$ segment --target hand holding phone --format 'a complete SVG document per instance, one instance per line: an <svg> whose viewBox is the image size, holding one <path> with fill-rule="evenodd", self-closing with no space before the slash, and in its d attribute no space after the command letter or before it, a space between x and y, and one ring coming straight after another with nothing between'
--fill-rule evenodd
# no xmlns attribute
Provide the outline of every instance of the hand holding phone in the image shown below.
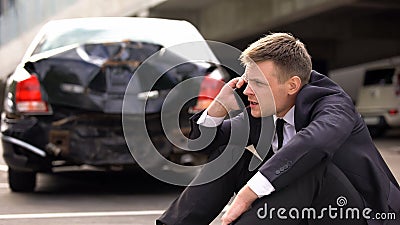
<svg viewBox="0 0 400 225"><path fill-rule="evenodd" d="M240 108L242 109L249 105L249 102L247 96L243 93L247 86L247 83L245 83L239 88L235 88L234 90L236 93L235 98L236 96L236 101L237 101L239 106L245 106Z"/></svg>
<svg viewBox="0 0 400 225"><path fill-rule="evenodd" d="M209 115L216 117L225 117L229 112L233 111L242 110L249 104L246 97L243 93L246 87L246 82L243 77L238 77L234 78L226 83L222 88L219 93L214 100L207 109Z"/></svg>

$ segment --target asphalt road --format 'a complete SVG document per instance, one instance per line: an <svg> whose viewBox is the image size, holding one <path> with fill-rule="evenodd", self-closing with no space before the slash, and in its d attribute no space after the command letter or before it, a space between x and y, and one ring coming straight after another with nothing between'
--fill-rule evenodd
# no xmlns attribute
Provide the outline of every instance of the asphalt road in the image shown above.
<svg viewBox="0 0 400 225"><path fill-rule="evenodd" d="M8 187L7 178L7 168L1 157L0 162L0 224L4 225L31 224L29 225L54 224L60 225L69 224L92 224L147 225L154 224L154 221L180 192L182 188L166 184L156 180L143 173L109 173L97 172L61 173L57 175L39 175L37 193L28 194L12 193ZM389 134L382 138L374 140L377 146L396 178L400 181L400 132L396 131ZM218 224L218 217L212 224Z"/></svg>

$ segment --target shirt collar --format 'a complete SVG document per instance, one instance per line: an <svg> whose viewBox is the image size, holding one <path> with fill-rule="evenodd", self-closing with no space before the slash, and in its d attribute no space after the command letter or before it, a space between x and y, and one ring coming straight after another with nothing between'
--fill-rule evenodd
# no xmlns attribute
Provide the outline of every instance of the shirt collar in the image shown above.
<svg viewBox="0 0 400 225"><path fill-rule="evenodd" d="M295 106L292 106L292 107L285 115L282 119L284 119L286 123L290 124L291 126L295 126L294 120L294 116ZM273 115L274 122L275 124L278 117L275 115Z"/></svg>

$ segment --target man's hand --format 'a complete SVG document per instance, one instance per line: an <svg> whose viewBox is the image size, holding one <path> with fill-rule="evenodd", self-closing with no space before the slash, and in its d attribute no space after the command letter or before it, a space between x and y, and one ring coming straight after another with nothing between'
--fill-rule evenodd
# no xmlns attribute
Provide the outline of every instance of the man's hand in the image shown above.
<svg viewBox="0 0 400 225"><path fill-rule="evenodd" d="M239 88L245 83L244 76L240 77L238 77L231 80L223 86L221 90L214 100L210 105L207 110L208 115L216 117L225 117L229 111L233 110L237 110L240 109L239 105L234 95L234 88Z"/></svg>
<svg viewBox="0 0 400 225"><path fill-rule="evenodd" d="M246 184L239 192L233 201L230 207L227 211L222 217L221 219L222 221L222 225L226 225L230 224L234 221L241 215L249 209L251 205L258 197Z"/></svg>

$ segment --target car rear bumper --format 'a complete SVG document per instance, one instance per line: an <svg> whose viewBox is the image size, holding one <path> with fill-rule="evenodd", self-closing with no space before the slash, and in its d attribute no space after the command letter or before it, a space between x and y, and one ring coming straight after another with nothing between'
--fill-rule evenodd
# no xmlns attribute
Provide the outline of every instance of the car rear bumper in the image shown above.
<svg viewBox="0 0 400 225"><path fill-rule="evenodd" d="M10 141L10 138L4 135L1 140L3 149L3 157L7 165L11 168L21 171L42 171L42 172L51 170L51 161L48 157L40 155L35 152L29 150L21 145L20 144L25 142L19 141L18 144L14 141Z"/></svg>
<svg viewBox="0 0 400 225"><path fill-rule="evenodd" d="M363 117L365 124L370 127L388 127L388 126L384 117L382 116L365 116L367 117Z"/></svg>
<svg viewBox="0 0 400 225"><path fill-rule="evenodd" d="M400 127L400 113L393 114L389 114L387 111L382 110L378 112L378 111L372 112L374 111L365 111L359 110L359 111L363 118L366 124L366 125L370 126L379 127L386 127L391 128Z"/></svg>
<svg viewBox="0 0 400 225"><path fill-rule="evenodd" d="M146 114L145 118L135 114L125 116L124 123L128 123L129 129L124 130L121 114L110 114L99 112L90 112L67 108L54 107L53 115L37 116L29 116L11 119L6 118L3 112L1 126L2 142L4 150L4 157L9 167L20 170L35 171L50 171L55 167L76 166L91 166L99 169L114 170L137 168L138 165L130 151L140 152L141 156L156 150L162 157L175 163L198 165L204 163L204 157L194 153L188 153L171 143L165 135L161 122L161 113ZM189 125L186 118L190 115L186 115L180 118L180 131L187 135L189 131ZM147 157L146 166L159 168L160 166L154 158ZM139 123L143 124L144 118L146 126L146 132L137 128ZM191 155L191 161L188 162L186 155ZM143 141L143 140L151 140L151 144ZM178 139L182 142L186 141Z"/></svg>
<svg viewBox="0 0 400 225"><path fill-rule="evenodd" d="M398 116L382 115L380 116L363 116L363 118L367 126L384 127L393 128L400 127L400 117Z"/></svg>
<svg viewBox="0 0 400 225"><path fill-rule="evenodd" d="M389 127L400 127L400 114L396 114L398 115L387 115L385 116L385 120Z"/></svg>
<svg viewBox="0 0 400 225"><path fill-rule="evenodd" d="M10 168L12 168L23 171L51 171L52 167L57 167L79 165L86 165L105 168L103 169L126 168L137 167L136 163L130 152L125 140L122 128L120 115L94 114L96 115L79 115L69 116L59 120L55 120L53 116L41 117L43 118L32 117L20 119L3 119L2 124L2 136L1 140L4 150L3 154L6 162ZM160 133L151 135L156 142L155 145L163 146L167 146L165 137ZM167 158L172 151L171 148L164 148L163 156ZM154 130L162 130L157 128L157 124L152 124Z"/></svg>

